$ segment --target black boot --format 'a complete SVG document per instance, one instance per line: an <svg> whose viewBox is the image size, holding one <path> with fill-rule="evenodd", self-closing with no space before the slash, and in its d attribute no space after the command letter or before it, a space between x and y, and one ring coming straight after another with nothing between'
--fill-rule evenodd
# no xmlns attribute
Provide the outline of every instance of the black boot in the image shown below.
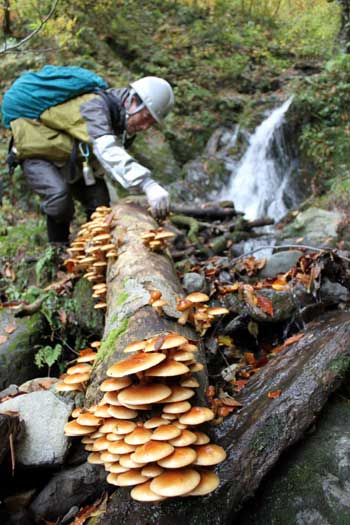
<svg viewBox="0 0 350 525"><path fill-rule="evenodd" d="M48 237L49 243L59 243L63 245L69 245L69 233L70 223L59 223L55 221L51 216L47 216L47 227Z"/></svg>

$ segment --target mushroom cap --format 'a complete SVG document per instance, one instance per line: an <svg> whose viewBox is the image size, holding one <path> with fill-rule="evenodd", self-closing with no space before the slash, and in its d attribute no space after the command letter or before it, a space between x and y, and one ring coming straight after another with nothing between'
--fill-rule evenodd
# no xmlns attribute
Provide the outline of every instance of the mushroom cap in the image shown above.
<svg viewBox="0 0 350 525"><path fill-rule="evenodd" d="M185 429L184 428L179 436L175 438L170 440L169 443L175 447L185 447L192 444L196 442L196 437L195 433L189 430Z"/></svg>
<svg viewBox="0 0 350 525"><path fill-rule="evenodd" d="M114 462L116 463L111 463L113 464L109 466L108 471L112 473L120 474L121 473L126 472L130 469L126 467L121 466L119 462Z"/></svg>
<svg viewBox="0 0 350 525"><path fill-rule="evenodd" d="M143 467L140 473L148 478L152 478L157 476L164 472L164 469L157 464L155 463L150 463Z"/></svg>
<svg viewBox="0 0 350 525"><path fill-rule="evenodd" d="M157 494L168 497L181 496L195 489L200 482L200 475L196 470L190 469L173 469L175 470L167 471L153 479L150 484L150 489Z"/></svg>
<svg viewBox="0 0 350 525"><path fill-rule="evenodd" d="M192 407L189 411L179 417L179 422L188 425L196 425L201 424L207 421L214 419L214 414L212 410L206 407L201 407L195 406L197 407Z"/></svg>
<svg viewBox="0 0 350 525"><path fill-rule="evenodd" d="M99 348L101 345L101 341L95 341L90 344L91 348Z"/></svg>
<svg viewBox="0 0 350 525"><path fill-rule="evenodd" d="M127 420L130 419L134 419L138 414L136 410L133 410L126 407L120 406L113 406L111 405L108 409L108 411L109 415L114 417L118 419L123 419Z"/></svg>
<svg viewBox="0 0 350 525"><path fill-rule="evenodd" d="M204 369L204 365L201 363L198 362L190 366L191 373L198 372L202 371Z"/></svg>
<svg viewBox="0 0 350 525"><path fill-rule="evenodd" d="M185 495L188 496L203 496L208 494L214 491L218 486L220 482L219 478L215 472L209 471L200 471L201 479L199 485L192 491Z"/></svg>
<svg viewBox="0 0 350 525"><path fill-rule="evenodd" d="M163 240L173 238L176 236L175 233L165 230L158 232L155 236L155 240Z"/></svg>
<svg viewBox="0 0 350 525"><path fill-rule="evenodd" d="M172 469L175 468L181 468L189 465L193 463L196 459L197 455L194 449L187 447L176 447L173 453L163 459L158 461L158 464L163 467Z"/></svg>
<svg viewBox="0 0 350 525"><path fill-rule="evenodd" d="M141 483L143 483L149 479L147 477L142 475L141 473L141 469L134 469L127 472L119 474L116 480L115 484L118 486L132 486L137 485Z"/></svg>
<svg viewBox="0 0 350 525"><path fill-rule="evenodd" d="M165 419L159 416L156 416L151 418L144 423L144 427L148 429L151 429L156 428L162 425L168 425L168 421Z"/></svg>
<svg viewBox="0 0 350 525"><path fill-rule="evenodd" d="M200 386L200 385L197 379L191 376L181 379L180 384L183 388L184 387L196 388Z"/></svg>
<svg viewBox="0 0 350 525"><path fill-rule="evenodd" d="M114 418L110 417L106 419L104 419L103 423L99 428L99 432L103 433L101 434L106 434L114 432L116 430L118 422L119 421Z"/></svg>
<svg viewBox="0 0 350 525"><path fill-rule="evenodd" d="M119 441L123 439L124 439L124 435L118 435L112 432L106 434L106 439L111 442Z"/></svg>
<svg viewBox="0 0 350 525"><path fill-rule="evenodd" d="M90 374L92 369L92 366L86 363L80 363L78 364L68 368L66 371L67 374L70 375L78 373L86 373Z"/></svg>
<svg viewBox="0 0 350 525"><path fill-rule="evenodd" d="M121 406L121 404L118 398L119 391L110 391L105 393L101 401L101 403L115 406Z"/></svg>
<svg viewBox="0 0 350 525"><path fill-rule="evenodd" d="M114 454L110 452L108 450L106 451L101 452L100 456L102 461L105 463L107 462L112 463L116 462L119 460L119 456L118 454Z"/></svg>
<svg viewBox="0 0 350 525"><path fill-rule="evenodd" d="M153 367L145 372L145 375L149 377L170 377L184 374L189 372L189 368L183 364L170 359L169 359L160 364ZM156 355L152 353L146 355ZM163 355L165 358L165 354L160 354Z"/></svg>
<svg viewBox="0 0 350 525"><path fill-rule="evenodd" d="M181 431L179 428L172 424L166 424L168 425L163 425L158 427L153 433L152 438L152 440L161 441L167 441L175 438L181 435Z"/></svg>
<svg viewBox="0 0 350 525"><path fill-rule="evenodd" d="M139 352L141 353L136 354L129 358L119 362L111 366L107 371L107 375L111 377L123 377L128 375L146 370L155 366L167 358L164 354L155 352L151 353Z"/></svg>
<svg viewBox="0 0 350 525"><path fill-rule="evenodd" d="M97 426L101 424L101 418L96 417L95 415L88 412L84 413L83 413L78 416L77 421L80 425L93 426Z"/></svg>
<svg viewBox="0 0 350 525"><path fill-rule="evenodd" d="M204 445L210 442L210 439L208 435L203 432L199 431L194 431L193 433L195 434L196 438L195 445Z"/></svg>
<svg viewBox="0 0 350 525"><path fill-rule="evenodd" d="M186 300L193 302L191 303L196 303L201 302L199 303L206 302L209 300L209 296L207 294L200 292L194 292L186 296Z"/></svg>
<svg viewBox="0 0 350 525"><path fill-rule="evenodd" d="M76 420L74 420L65 424L64 429L64 434L67 436L80 436L93 433L97 428L97 426L93 427L79 424Z"/></svg>
<svg viewBox="0 0 350 525"><path fill-rule="evenodd" d="M179 350L182 350L187 351L193 353L198 351L198 346L192 343L185 343L179 347Z"/></svg>
<svg viewBox="0 0 350 525"><path fill-rule="evenodd" d="M123 352L126 353L139 351L144 349L146 345L146 341L142 340L143 341L136 341L131 343L124 348Z"/></svg>
<svg viewBox="0 0 350 525"><path fill-rule="evenodd" d="M94 305L94 309L102 309L107 307L107 303L103 302L99 302L101 303L98 303Z"/></svg>
<svg viewBox="0 0 350 525"><path fill-rule="evenodd" d="M175 360L175 361L182 362L190 361L190 360L194 359L194 354L191 352L186 351L182 350L177 350L171 354L171 358Z"/></svg>
<svg viewBox="0 0 350 525"><path fill-rule="evenodd" d="M191 307L193 303L190 301L183 298L179 298L177 302L177 308L176 306L177 311L183 312L187 310Z"/></svg>
<svg viewBox="0 0 350 525"><path fill-rule="evenodd" d="M126 377L118 378L111 377L103 381L100 386L100 390L103 392L118 391L129 386L132 382L131 378L127 376Z"/></svg>
<svg viewBox="0 0 350 525"><path fill-rule="evenodd" d="M180 401L184 401L192 397L195 393L192 389L176 385L171 387L171 395L166 398L162 400L162 403L171 403Z"/></svg>
<svg viewBox="0 0 350 525"><path fill-rule="evenodd" d="M106 418L110 418L111 416L112 415L108 412L109 406L108 404L100 404L102 405L98 405L94 411L95 416L100 417Z"/></svg>
<svg viewBox="0 0 350 525"><path fill-rule="evenodd" d="M159 300L155 300L152 304L152 307L157 308L162 308L164 306L168 304L168 302L162 299L157 299Z"/></svg>
<svg viewBox="0 0 350 525"><path fill-rule="evenodd" d="M197 455L197 457L194 463L196 465L204 466L215 465L223 461L227 457L225 450L220 446L213 444L208 444L204 445L196 446L195 448Z"/></svg>
<svg viewBox="0 0 350 525"><path fill-rule="evenodd" d="M129 454L135 451L136 447L128 444L123 440L119 441L113 442L109 442L108 451L112 453L113 454Z"/></svg>
<svg viewBox="0 0 350 525"><path fill-rule="evenodd" d="M76 384L82 383L88 381L88 380L90 377L90 373L73 373L75 374L67 375L64 379L64 383L71 385Z"/></svg>
<svg viewBox="0 0 350 525"><path fill-rule="evenodd" d="M163 293L159 290L152 290L148 293L150 293L150 303L151 303L161 298L162 294Z"/></svg>
<svg viewBox="0 0 350 525"><path fill-rule="evenodd" d="M162 350L167 349L174 348L179 346L188 342L187 338L179 334L175 333L171 333L166 336L164 341L161 347Z"/></svg>
<svg viewBox="0 0 350 525"><path fill-rule="evenodd" d="M145 428L136 428L135 430L126 436L124 440L126 444L135 445L142 445L148 442L152 437L152 432L149 430Z"/></svg>
<svg viewBox="0 0 350 525"><path fill-rule="evenodd" d="M168 403L164 405L163 412L166 414L182 414L189 411L191 408L191 404L187 401L177 401L179 402Z"/></svg>
<svg viewBox="0 0 350 525"><path fill-rule="evenodd" d="M105 436L98 438L94 441L93 446L93 450L96 451L103 451L108 450L108 448L111 443L107 440Z"/></svg>
<svg viewBox="0 0 350 525"><path fill-rule="evenodd" d="M87 462L91 464L102 464L104 463L100 456L101 455L97 452L93 452L88 455Z"/></svg>
<svg viewBox="0 0 350 525"><path fill-rule="evenodd" d="M164 458L172 453L175 448L170 444L152 440L147 443L137 448L137 450L131 455L131 459L137 463L142 463L155 462L160 460Z"/></svg>
<svg viewBox="0 0 350 525"><path fill-rule="evenodd" d="M171 394L171 388L166 385L159 383L143 384L141 383L127 388L120 392L118 396L118 400L123 403L129 403L135 405L141 405L147 403L152 403L163 400Z"/></svg>
<svg viewBox="0 0 350 525"><path fill-rule="evenodd" d="M207 309L207 313L212 316L215 316L227 314L229 313L229 310L227 308L221 307L210 307Z"/></svg>
<svg viewBox="0 0 350 525"><path fill-rule="evenodd" d="M150 487L151 481L136 486L132 489L130 494L133 499L137 501L144 502L151 502L162 501L168 498L159 495L153 492Z"/></svg>
<svg viewBox="0 0 350 525"><path fill-rule="evenodd" d="M97 353L92 350L87 349L87 350L82 351L79 356L76 360L76 362L81 363L93 362L96 358Z"/></svg>
<svg viewBox="0 0 350 525"><path fill-rule="evenodd" d="M82 384L80 383L72 384L68 384L63 381L55 385L56 392L77 391L78 391L82 389Z"/></svg>
<svg viewBox="0 0 350 525"><path fill-rule="evenodd" d="M169 420L177 420L177 416L178 417L176 414L172 414L164 413L163 411L162 416L163 418Z"/></svg>
<svg viewBox="0 0 350 525"><path fill-rule="evenodd" d="M121 420L116 422L116 428L113 432L118 435L123 435L128 434L133 431L136 427L136 425L134 422L127 420Z"/></svg>
<svg viewBox="0 0 350 525"><path fill-rule="evenodd" d="M146 463L140 464L142 463L137 462L137 463L130 457L134 454L123 454L122 456L121 454L119 461L120 465L129 469L138 468L142 467L146 465Z"/></svg>

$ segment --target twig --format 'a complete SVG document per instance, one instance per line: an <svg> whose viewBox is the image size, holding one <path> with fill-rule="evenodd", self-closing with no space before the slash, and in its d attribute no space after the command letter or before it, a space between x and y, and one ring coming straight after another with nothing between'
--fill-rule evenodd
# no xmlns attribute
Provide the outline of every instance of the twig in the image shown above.
<svg viewBox="0 0 350 525"><path fill-rule="evenodd" d="M50 19L57 7L59 0L54 0L53 4L48 14L47 15L44 19L40 21L40 23L37 28L36 28L28 35L19 42L18 43L8 47L7 45L7 41L5 40L4 48L0 51L0 55L13 50L17 49L27 42L37 34L41 29L46 22Z"/></svg>
<svg viewBox="0 0 350 525"><path fill-rule="evenodd" d="M14 476L15 470L15 456L14 445L13 434L12 431L9 435L10 450L11 458L11 464L12 476Z"/></svg>

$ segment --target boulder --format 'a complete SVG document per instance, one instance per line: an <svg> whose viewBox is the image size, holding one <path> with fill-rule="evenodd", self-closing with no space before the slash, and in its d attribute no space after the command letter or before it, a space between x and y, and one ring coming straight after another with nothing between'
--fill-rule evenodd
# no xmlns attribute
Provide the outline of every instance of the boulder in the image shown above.
<svg viewBox="0 0 350 525"><path fill-rule="evenodd" d="M273 523L287 525L327 525L348 523L350 515L350 407L348 401L340 400L332 400L325 409L312 433L285 456L267 478L262 488L256 495L236 517L233 522L242 525L264 525Z"/></svg>
<svg viewBox="0 0 350 525"><path fill-rule="evenodd" d="M289 271L289 269L295 265L299 258L299 257L303 255L303 252L296 250L287 250L272 254L267 260L265 267L259 272L259 278L264 278L273 277L280 273L285 273Z"/></svg>
<svg viewBox="0 0 350 525"><path fill-rule="evenodd" d="M93 501L107 488L107 484L105 480L106 474L103 468L99 465L92 465L88 463L84 463L76 467L64 470L54 475L50 481L37 496L32 503L30 508L37 520L55 520L64 515L73 507L82 506L89 498Z"/></svg>
<svg viewBox="0 0 350 525"><path fill-rule="evenodd" d="M68 450L69 441L64 435L64 425L68 420L74 403L64 398L60 398L51 391L39 391L17 396L9 400L3 402L0 406L1 412L11 411L18 412L25 425L25 432L16 445L16 460L20 465L28 467L54 467L62 464Z"/></svg>
<svg viewBox="0 0 350 525"><path fill-rule="evenodd" d="M343 215L339 212L323 210L318 208L311 207L306 210L298 214L292 223L288 224L283 230L281 234L281 239L300 237L304 238L303 242L307 244L307 242L313 243L315 245L329 245L330 241L337 239L337 229L343 219Z"/></svg>
<svg viewBox="0 0 350 525"><path fill-rule="evenodd" d="M45 325L43 316L39 313L29 316L21 318L15 318L13 311L8 308L0 309L0 334L7 338L0 346L0 390L4 389L12 383L19 384L33 378L38 375L38 369L35 363L34 359L36 351L34 346L39 343ZM14 328L12 332L8 334L9 327Z"/></svg>

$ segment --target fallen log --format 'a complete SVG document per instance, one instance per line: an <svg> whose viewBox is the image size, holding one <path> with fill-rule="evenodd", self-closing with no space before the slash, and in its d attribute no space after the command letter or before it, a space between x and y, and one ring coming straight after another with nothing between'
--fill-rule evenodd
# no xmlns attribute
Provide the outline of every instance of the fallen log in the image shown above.
<svg viewBox="0 0 350 525"><path fill-rule="evenodd" d="M121 525L143 525L147 523L174 525L189 522L193 525L227 525L234 522L234 513L255 490L265 475L272 467L285 449L300 439L321 410L331 393L338 387L349 368L350 358L350 313L336 312L326 316L317 323L310 324L298 342L285 348L257 374L251 379L241 395L237 399L243 404L243 408L233 416L226 418L223 424L212 428L212 439L226 449L229 458L217 468L221 483L217 490L209 496L176 499L157 504L142 504L132 501L124 489L118 490L112 497L105 512L97 521L98 525L111 525L117 522Z"/></svg>
<svg viewBox="0 0 350 525"><path fill-rule="evenodd" d="M134 203L122 203L113 208L114 218L116 225L113 234L116 239L124 239L117 259L109 265L107 276L108 293L107 298L107 309L104 333L101 346L90 384L86 394L86 405L91 405L101 398L103 393L99 391L99 385L106 377L106 370L114 363L127 357L122 351L129 343L172 332L178 332L192 340L197 341L198 337L190 327L179 325L177 321L181 314L176 309L177 297L185 295L176 274L171 257L168 251L162 253L154 252L145 246L140 235L146 231L158 227L154 220L145 210ZM163 308L166 315L160 316L150 305L150 294L151 290L160 290L162 297L167 303ZM200 373L198 378L203 386L199 397L203 399L203 395L207 382L205 373ZM202 349L196 357L204 364L204 355Z"/></svg>
<svg viewBox="0 0 350 525"><path fill-rule="evenodd" d="M197 207L172 205L171 208L171 212L177 215L182 215L189 216L197 218L223 219L228 218L235 216L242 215L242 213L238 212L233 208L223 208L218 206L208 207Z"/></svg>

